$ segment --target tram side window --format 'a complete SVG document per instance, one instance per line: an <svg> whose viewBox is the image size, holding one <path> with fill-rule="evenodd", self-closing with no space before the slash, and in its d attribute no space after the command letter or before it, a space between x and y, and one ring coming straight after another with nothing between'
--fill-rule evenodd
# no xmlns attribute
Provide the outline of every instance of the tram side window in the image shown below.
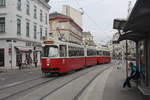
<svg viewBox="0 0 150 100"><path fill-rule="evenodd" d="M59 49L60 55L60 57L66 57L67 56L67 52L66 45L60 45L60 51Z"/></svg>
<svg viewBox="0 0 150 100"><path fill-rule="evenodd" d="M76 56L84 56L84 49L82 48L77 48L77 52L76 50L77 54Z"/></svg>
<svg viewBox="0 0 150 100"><path fill-rule="evenodd" d="M84 56L84 49L79 47L75 47L69 46L69 57L78 56Z"/></svg>
<svg viewBox="0 0 150 100"><path fill-rule="evenodd" d="M108 56L110 56L110 52L108 52Z"/></svg>
<svg viewBox="0 0 150 100"><path fill-rule="evenodd" d="M110 56L110 52L108 51L103 51L103 56Z"/></svg>
<svg viewBox="0 0 150 100"><path fill-rule="evenodd" d="M84 56L84 49L82 48L80 48L80 52L79 50L80 54L80 56Z"/></svg>
<svg viewBox="0 0 150 100"><path fill-rule="evenodd" d="M75 54L74 53L73 47L69 46L68 48L69 52L69 57L71 57Z"/></svg>
<svg viewBox="0 0 150 100"><path fill-rule="evenodd" d="M97 55L100 56L104 55L103 54L103 52L101 51L97 51Z"/></svg>
<svg viewBox="0 0 150 100"><path fill-rule="evenodd" d="M110 52L108 51L106 51L106 56L110 56Z"/></svg>
<svg viewBox="0 0 150 100"><path fill-rule="evenodd" d="M106 56L106 51L103 51L103 56Z"/></svg>
<svg viewBox="0 0 150 100"><path fill-rule="evenodd" d="M87 52L87 56L95 56L96 54L96 50L88 49Z"/></svg>

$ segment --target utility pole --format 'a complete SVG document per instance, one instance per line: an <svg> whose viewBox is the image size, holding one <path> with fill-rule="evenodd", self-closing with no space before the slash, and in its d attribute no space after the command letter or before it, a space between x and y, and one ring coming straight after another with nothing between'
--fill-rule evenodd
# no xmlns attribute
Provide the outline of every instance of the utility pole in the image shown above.
<svg viewBox="0 0 150 100"><path fill-rule="evenodd" d="M126 77L128 77L128 40L126 40ZM128 11L127 19L129 17L131 9L131 4L132 4L131 0L129 0L128 3L128 10L127 13Z"/></svg>
<svg viewBox="0 0 150 100"><path fill-rule="evenodd" d="M128 77L128 41L126 39L126 77Z"/></svg>

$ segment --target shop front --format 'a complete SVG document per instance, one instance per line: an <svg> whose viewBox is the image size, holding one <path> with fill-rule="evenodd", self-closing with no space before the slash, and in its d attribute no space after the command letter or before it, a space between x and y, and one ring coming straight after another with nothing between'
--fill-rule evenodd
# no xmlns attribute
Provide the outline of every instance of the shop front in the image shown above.
<svg viewBox="0 0 150 100"><path fill-rule="evenodd" d="M36 43L31 43L32 45L28 46L15 46L16 56L16 66L18 66L21 60L22 66L23 67L30 67L35 66L36 67L41 64L41 59L40 61L41 57L42 48L43 47L39 46L35 45L37 46L33 45L34 44ZM25 43L28 44L29 44L29 43Z"/></svg>
<svg viewBox="0 0 150 100"><path fill-rule="evenodd" d="M0 42L0 67L3 67L5 69L18 69L19 67L19 62L20 62L24 65L28 65L30 67L34 67L35 65L34 61L35 62L36 61L38 66L39 65L41 64L41 57L42 47L41 42L33 41L27 41L19 39L1 39Z"/></svg>

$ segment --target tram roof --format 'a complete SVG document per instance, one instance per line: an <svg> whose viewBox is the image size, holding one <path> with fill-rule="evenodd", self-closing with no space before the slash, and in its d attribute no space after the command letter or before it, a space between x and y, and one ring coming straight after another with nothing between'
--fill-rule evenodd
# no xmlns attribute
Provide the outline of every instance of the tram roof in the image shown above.
<svg viewBox="0 0 150 100"><path fill-rule="evenodd" d="M47 45L70 45L80 47L86 47L84 45L74 44L76 43L71 43L63 41L44 41L44 44Z"/></svg>

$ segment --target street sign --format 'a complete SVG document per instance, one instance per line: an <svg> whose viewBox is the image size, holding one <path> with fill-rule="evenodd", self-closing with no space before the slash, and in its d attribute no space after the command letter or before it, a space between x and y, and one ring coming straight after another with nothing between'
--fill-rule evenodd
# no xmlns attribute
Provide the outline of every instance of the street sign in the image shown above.
<svg viewBox="0 0 150 100"><path fill-rule="evenodd" d="M127 21L123 19L114 19L113 25L113 29L115 29L122 30L124 27Z"/></svg>
<svg viewBox="0 0 150 100"><path fill-rule="evenodd" d="M121 42L117 41L112 41L113 44L119 44Z"/></svg>

